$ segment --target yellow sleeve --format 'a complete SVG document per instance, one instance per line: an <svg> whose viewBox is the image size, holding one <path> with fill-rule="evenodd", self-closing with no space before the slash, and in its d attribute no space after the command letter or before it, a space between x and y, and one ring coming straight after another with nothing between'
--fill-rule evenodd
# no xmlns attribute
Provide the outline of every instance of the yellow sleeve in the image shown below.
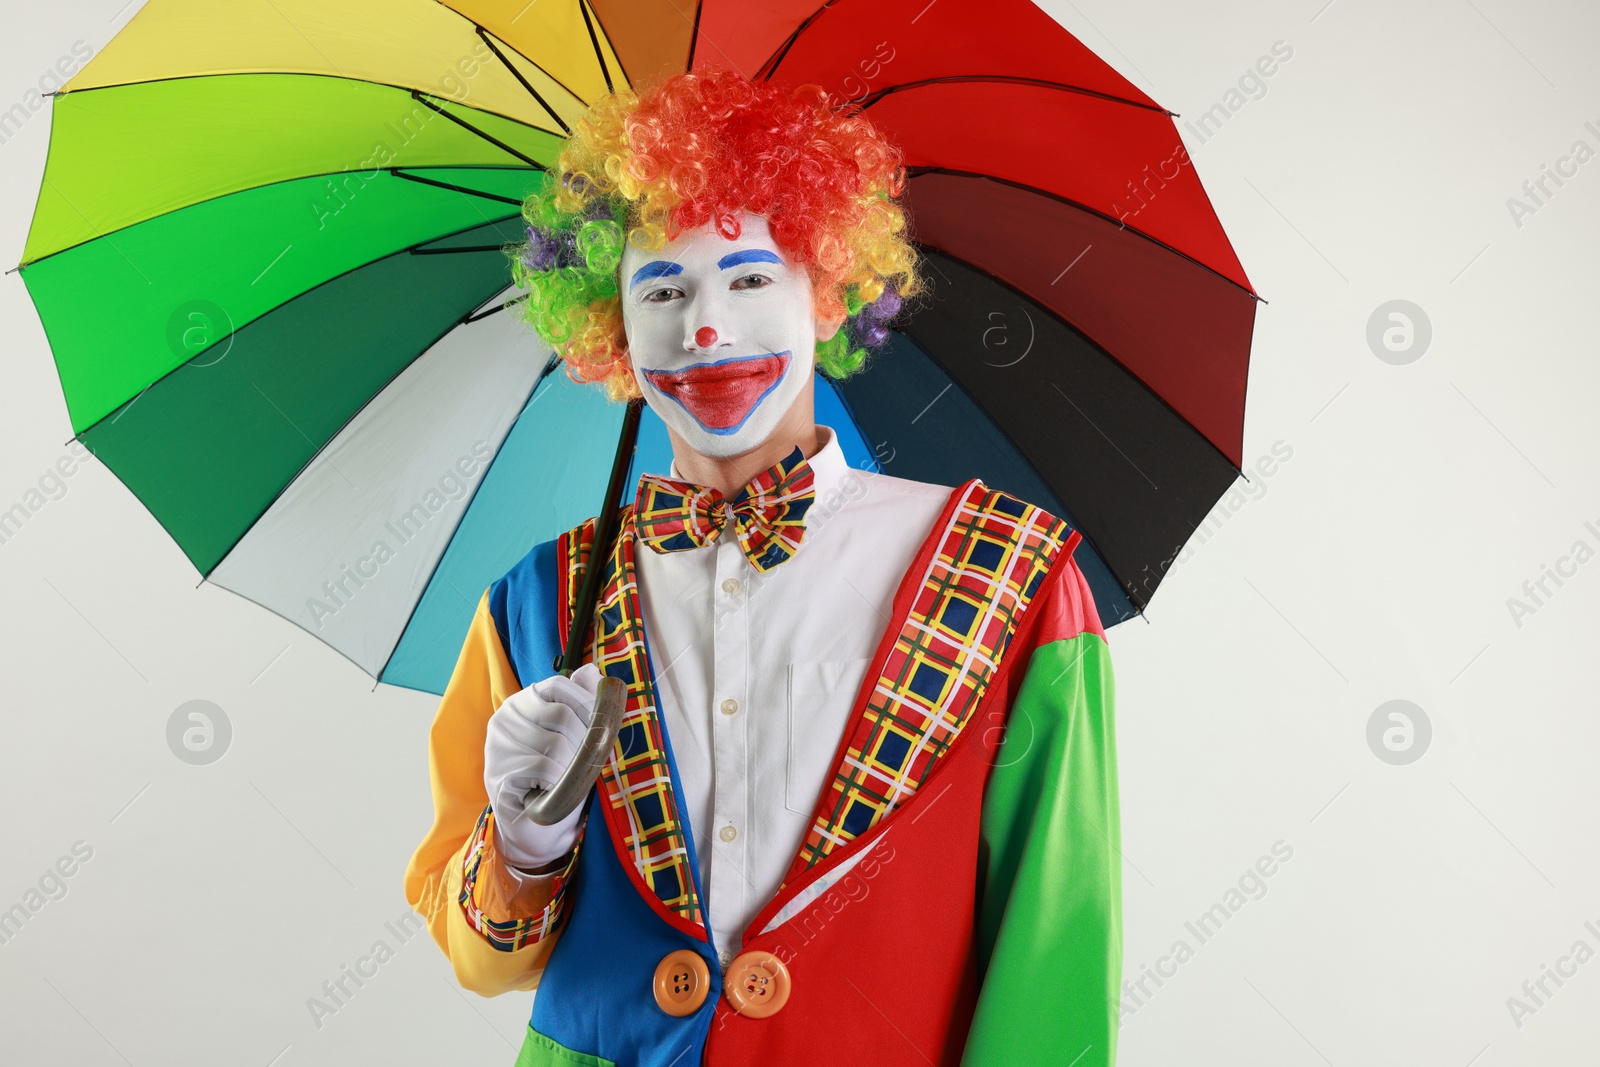
<svg viewBox="0 0 1600 1067"><path fill-rule="evenodd" d="M558 935L565 886L576 859L576 849L562 873L526 881L520 890L493 848L493 817L482 779L487 721L504 700L522 688L503 648L489 610L487 591L479 604L429 734L429 768L434 810L434 823L413 854L405 874L406 899L423 916L430 934L450 961L462 987L487 997L510 991L535 989Z"/></svg>

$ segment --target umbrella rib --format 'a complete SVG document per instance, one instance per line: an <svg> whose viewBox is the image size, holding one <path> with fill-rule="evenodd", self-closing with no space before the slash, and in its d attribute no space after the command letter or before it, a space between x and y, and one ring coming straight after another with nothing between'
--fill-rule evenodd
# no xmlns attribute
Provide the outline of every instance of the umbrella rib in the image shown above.
<svg viewBox="0 0 1600 1067"><path fill-rule="evenodd" d="M381 87L405 93L414 93L420 91L412 87L370 78L361 78L326 72L303 70L233 70L205 73L172 74L135 81L109 83L70 91L61 90L48 95L55 97L70 97L171 82L236 77L297 77L320 78ZM488 108L463 103L462 106L527 126L531 129L540 129L521 118Z"/></svg>
<svg viewBox="0 0 1600 1067"><path fill-rule="evenodd" d="M691 34L684 70L692 70L700 39L704 39L709 47L713 49L728 68L743 74L743 67L715 42L708 37L702 38L699 29L703 0L697 0L693 17L684 16L678 8L677 0L672 0L672 9L680 18L689 23ZM601 19L602 30L605 25ZM597 20L600 17L596 11Z"/></svg>
<svg viewBox="0 0 1600 1067"><path fill-rule="evenodd" d="M614 94L615 90L609 68L604 56L586 0L577 0L579 10L583 17L594 52L605 81L608 94Z"/></svg>
<svg viewBox="0 0 1600 1067"><path fill-rule="evenodd" d="M586 106L588 102L559 79L554 76L539 63L520 50L511 46L509 41L501 38L504 43L533 66L548 77L575 99ZM442 0L433 0L436 4L448 12L462 19L477 30L487 32L485 28L469 17L458 11Z"/></svg>
<svg viewBox="0 0 1600 1067"><path fill-rule="evenodd" d="M1049 87L1091 95L1107 100L1158 112L1170 116L1174 114L1170 110L1103 92L1040 79L1017 77L981 75L960 75L928 79L880 89L869 95L857 110L864 109L884 96L901 90L944 81L1007 81ZM828 1L806 18L762 66L755 77L770 81L789 52L812 23L839 0Z"/></svg>
<svg viewBox="0 0 1600 1067"><path fill-rule="evenodd" d="M193 203L175 207L146 219L136 220L20 264L7 273L25 269L33 265L156 220L212 202L270 186L315 178L335 178L352 172L346 171L327 171L284 178L254 186L206 197ZM399 172L395 167L383 168L394 177L422 184L431 185L520 207L522 201ZM451 170L474 169L521 169L484 164L461 167L449 165L433 166L420 165L427 169Z"/></svg>
<svg viewBox="0 0 1600 1067"><path fill-rule="evenodd" d="M1162 107L1144 103L1100 91L1050 80L1008 75L971 74L935 77L882 88L867 95L858 106L857 111L862 111L892 94L936 84L951 83L980 82L1024 85L1080 94L1153 112L1170 117L1175 114Z"/></svg>
<svg viewBox="0 0 1600 1067"><path fill-rule="evenodd" d="M477 34L512 75L559 126L564 134L570 136L571 132L570 128L559 115L495 44L484 28L474 24Z"/></svg>
<svg viewBox="0 0 1600 1067"><path fill-rule="evenodd" d="M508 197L409 174L395 168L387 168L389 173L396 178L470 195L520 208L523 201Z"/></svg>
<svg viewBox="0 0 1600 1067"><path fill-rule="evenodd" d="M1064 204L1114 223L1121 229L1126 229L1209 272L1249 296L1253 301L1266 302L1252 290L1195 257L1140 229L1077 200L1022 182L982 173L935 166L907 167L907 180L926 174L941 174L990 181L1020 189Z"/></svg>
<svg viewBox="0 0 1600 1067"><path fill-rule="evenodd" d="M527 296L522 296L510 301L505 301L487 309L471 313L462 320L462 325L472 324L495 314L508 310L513 304L526 302Z"/></svg>
<svg viewBox="0 0 1600 1067"><path fill-rule="evenodd" d="M775 74L776 70L793 46L814 21L833 5L836 0L828 0L801 22L789 36L758 70L754 78L770 81Z"/></svg>
<svg viewBox="0 0 1600 1067"><path fill-rule="evenodd" d="M633 81L633 77L629 72L626 65L623 61L620 53L616 53L614 44L613 46L614 56L617 60L620 73L624 80L631 85ZM599 32L605 36L608 42L612 41L612 36L599 12L595 9L592 13L595 22L599 28Z"/></svg>
<svg viewBox="0 0 1600 1067"><path fill-rule="evenodd" d="M700 35L700 23L704 0L696 0L694 17L692 22L691 35L688 54L685 66L685 71L693 71L694 61Z"/></svg>
<svg viewBox="0 0 1600 1067"><path fill-rule="evenodd" d="M410 95L418 102L489 143L535 168L542 171L547 169L544 165L484 131L479 129L447 110L434 103L417 90L412 90Z"/></svg>

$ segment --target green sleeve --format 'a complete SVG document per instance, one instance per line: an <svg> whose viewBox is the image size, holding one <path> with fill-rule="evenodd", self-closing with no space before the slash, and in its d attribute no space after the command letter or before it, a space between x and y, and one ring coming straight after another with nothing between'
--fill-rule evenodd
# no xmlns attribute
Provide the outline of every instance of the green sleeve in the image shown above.
<svg viewBox="0 0 1600 1067"><path fill-rule="evenodd" d="M1036 647L1013 705L985 795L976 942L980 980L979 999L962 1062L965 1067L1043 1063L1074 1067L1107 1067L1114 1063L1121 964L1120 832L1113 716L1114 690L1109 652L1102 635L1085 633Z"/></svg>

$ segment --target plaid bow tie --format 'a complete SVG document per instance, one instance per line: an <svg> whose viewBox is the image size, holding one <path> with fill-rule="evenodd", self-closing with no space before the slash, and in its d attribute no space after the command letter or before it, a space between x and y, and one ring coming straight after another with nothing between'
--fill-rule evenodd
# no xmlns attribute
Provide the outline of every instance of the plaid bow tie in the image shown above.
<svg viewBox="0 0 1600 1067"><path fill-rule="evenodd" d="M722 532L731 506L740 547L757 571L767 572L791 558L805 536L804 516L815 500L814 473L798 446L786 458L749 481L730 501L718 489L650 474L641 475L636 501L635 522L638 535L652 550L661 553L690 549L714 543Z"/></svg>

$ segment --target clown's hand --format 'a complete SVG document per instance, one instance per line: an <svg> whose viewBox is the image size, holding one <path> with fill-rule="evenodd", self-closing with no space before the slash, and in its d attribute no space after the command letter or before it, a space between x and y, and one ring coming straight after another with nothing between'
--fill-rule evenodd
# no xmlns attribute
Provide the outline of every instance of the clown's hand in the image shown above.
<svg viewBox="0 0 1600 1067"><path fill-rule="evenodd" d="M527 873L550 873L539 870L564 857L575 846L584 806L580 804L561 822L547 826L534 822L523 810L530 791L551 789L571 764L587 732L601 675L592 662L576 669L570 676L556 675L533 684L508 698L488 720L485 748L485 786L495 818L495 848L506 864Z"/></svg>

